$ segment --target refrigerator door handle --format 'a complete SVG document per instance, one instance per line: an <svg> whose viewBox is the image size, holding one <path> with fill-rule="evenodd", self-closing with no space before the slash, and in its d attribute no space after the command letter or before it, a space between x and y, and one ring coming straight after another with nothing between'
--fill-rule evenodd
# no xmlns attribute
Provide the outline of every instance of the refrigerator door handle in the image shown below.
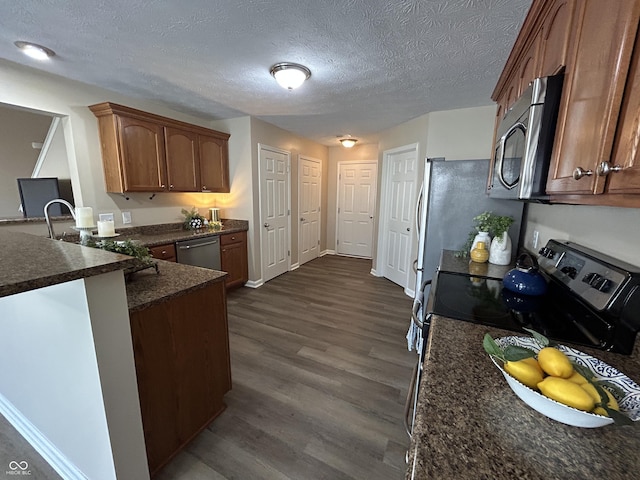
<svg viewBox="0 0 640 480"><path fill-rule="evenodd" d="M416 236L419 240L420 231L421 227L420 222L421 209L424 193L424 183L422 183L420 189L416 204L415 219L415 228Z"/></svg>

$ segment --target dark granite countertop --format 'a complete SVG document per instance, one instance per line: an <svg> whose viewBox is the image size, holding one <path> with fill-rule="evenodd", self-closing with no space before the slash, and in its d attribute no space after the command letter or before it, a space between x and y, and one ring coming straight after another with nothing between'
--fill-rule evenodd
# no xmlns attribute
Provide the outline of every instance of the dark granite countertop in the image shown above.
<svg viewBox="0 0 640 480"><path fill-rule="evenodd" d="M193 266L158 260L158 273L153 269L148 269L137 272L130 275L126 284L127 298L129 310L131 312L147 308L153 305L167 301L172 298L203 287L211 283L224 280L228 273Z"/></svg>
<svg viewBox="0 0 640 480"><path fill-rule="evenodd" d="M456 257L456 252L451 250L443 250L441 254L440 262L438 270L447 272L467 274L471 273L475 275L502 279L508 271L514 267L515 262L508 265L497 265L486 262L482 263L472 262L469 257Z"/></svg>
<svg viewBox="0 0 640 480"><path fill-rule="evenodd" d="M482 347L482 338L487 332L495 338L514 334L500 329L434 316L432 323L421 383L413 438L409 451L410 462L405 478L418 480L435 479L538 479L579 480L605 478L611 480L638 478L640 474L640 425L620 427L609 426L592 429L573 427L554 421L530 408L515 395ZM640 342L636 342L636 348L631 356L598 351L584 347L577 348L598 358L621 371L635 381L640 383Z"/></svg>
<svg viewBox="0 0 640 480"><path fill-rule="evenodd" d="M97 249L54 240L24 233L0 231L0 243L2 247L0 251L0 297L11 295L52 285L123 269L137 265L137 260L131 257L117 254Z"/></svg>

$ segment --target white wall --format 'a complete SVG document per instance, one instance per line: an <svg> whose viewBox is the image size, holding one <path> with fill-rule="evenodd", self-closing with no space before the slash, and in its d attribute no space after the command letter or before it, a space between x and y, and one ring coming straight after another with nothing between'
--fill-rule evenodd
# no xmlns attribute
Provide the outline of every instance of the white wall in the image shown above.
<svg viewBox="0 0 640 480"><path fill-rule="evenodd" d="M491 158L492 154L492 142L496 110L495 106L480 107L434 112L429 113L429 119L426 149L426 158L444 157L448 160L461 160Z"/></svg>
<svg viewBox="0 0 640 480"><path fill-rule="evenodd" d="M550 239L569 240L604 253L637 266L640 268L640 209L574 205L552 205L530 204L528 208L525 236L525 247L533 250L531 243L534 229L539 231L539 248L545 244Z"/></svg>
<svg viewBox="0 0 640 480"><path fill-rule="evenodd" d="M21 420L17 426L36 432L36 447L53 447L40 452L60 473L80 471L90 479L148 478L146 457L137 392L123 274L118 271L84 280L78 280L0 298L0 337L5 340L0 351L0 386L3 414L9 409L8 419ZM94 335L96 328L103 334L101 339ZM119 342L110 342L117 337Z"/></svg>

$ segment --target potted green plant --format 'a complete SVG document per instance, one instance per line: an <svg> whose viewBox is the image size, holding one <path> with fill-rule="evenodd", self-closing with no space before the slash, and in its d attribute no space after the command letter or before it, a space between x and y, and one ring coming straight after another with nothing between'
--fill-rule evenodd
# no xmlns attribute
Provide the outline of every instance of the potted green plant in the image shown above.
<svg viewBox="0 0 640 480"><path fill-rule="evenodd" d="M489 237L503 239L506 233L514 221L513 217L497 215L490 211L486 211L473 218L474 227L470 232L464 247L457 254L458 257L466 257L472 248L476 237L480 232L486 232ZM487 249L490 249L489 239L485 240Z"/></svg>

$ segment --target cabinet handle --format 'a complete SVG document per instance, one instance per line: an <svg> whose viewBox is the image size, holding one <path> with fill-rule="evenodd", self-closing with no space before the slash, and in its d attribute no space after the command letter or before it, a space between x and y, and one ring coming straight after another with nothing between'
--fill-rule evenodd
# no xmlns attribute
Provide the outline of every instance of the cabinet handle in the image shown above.
<svg viewBox="0 0 640 480"><path fill-rule="evenodd" d="M160 253L163 255L167 255L165 254L167 253L166 250L164 250Z"/></svg>
<svg viewBox="0 0 640 480"><path fill-rule="evenodd" d="M606 177L609 173L614 172L618 172L620 171L624 168L620 165L616 165L612 167L609 162L605 161L599 164L596 170L596 175L602 177Z"/></svg>
<svg viewBox="0 0 640 480"><path fill-rule="evenodd" d="M172 185L171 183L169 186L170 189L173 189L174 187L173 183Z"/></svg>
<svg viewBox="0 0 640 480"><path fill-rule="evenodd" d="M207 188L208 187L204 186L203 185L202 190L207 190Z"/></svg>
<svg viewBox="0 0 640 480"><path fill-rule="evenodd" d="M590 170L585 170L581 167L576 167L576 168L573 173L573 179L578 180L579 180L586 176L592 176L594 171Z"/></svg>
<svg viewBox="0 0 640 480"><path fill-rule="evenodd" d="M166 188L165 184L161 184L161 188Z"/></svg>
<svg viewBox="0 0 640 480"><path fill-rule="evenodd" d="M236 238L237 237L233 236L232 235L231 240L235 240Z"/></svg>

